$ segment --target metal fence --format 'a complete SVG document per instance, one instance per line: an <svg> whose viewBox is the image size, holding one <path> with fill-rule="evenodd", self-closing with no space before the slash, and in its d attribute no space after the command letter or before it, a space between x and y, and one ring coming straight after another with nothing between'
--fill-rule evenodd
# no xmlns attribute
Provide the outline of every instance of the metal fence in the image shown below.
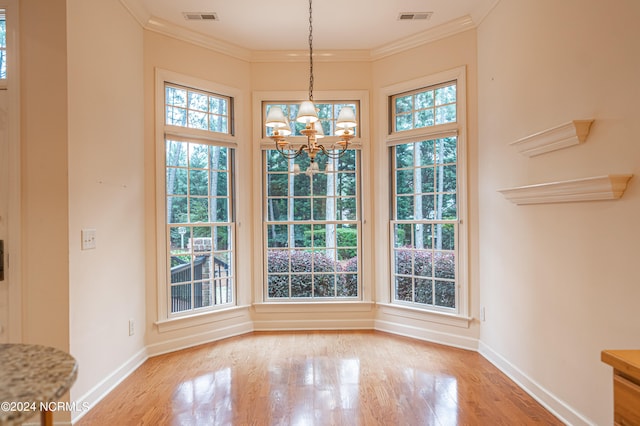
<svg viewBox="0 0 640 426"><path fill-rule="evenodd" d="M181 284L171 286L171 309L172 313L209 306L215 304L230 303L232 299L230 270L228 263L218 258L213 255L213 271L210 270L211 266L209 260L211 255L197 256L193 263L185 263L171 267L171 284Z"/></svg>

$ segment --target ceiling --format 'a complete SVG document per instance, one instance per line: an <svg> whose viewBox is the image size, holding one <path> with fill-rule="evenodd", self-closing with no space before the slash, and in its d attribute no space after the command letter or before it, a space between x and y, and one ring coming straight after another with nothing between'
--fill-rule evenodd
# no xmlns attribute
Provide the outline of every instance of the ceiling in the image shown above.
<svg viewBox="0 0 640 426"><path fill-rule="evenodd" d="M288 50L308 50L309 12L308 0L120 0L144 26L157 30L164 28L168 33L186 32L199 39L208 38L249 51ZM429 32L433 32L454 22L465 22L467 26L476 26L499 0L316 0L313 4L313 48L320 50L372 50ZM215 13L219 20L185 20L184 12ZM400 20L399 15L406 12L433 12L429 19L413 20Z"/></svg>

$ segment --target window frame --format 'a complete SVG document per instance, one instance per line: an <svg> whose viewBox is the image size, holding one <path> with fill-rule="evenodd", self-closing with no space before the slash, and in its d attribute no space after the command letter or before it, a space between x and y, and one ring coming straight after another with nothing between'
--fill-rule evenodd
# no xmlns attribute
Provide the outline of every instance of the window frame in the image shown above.
<svg viewBox="0 0 640 426"><path fill-rule="evenodd" d="M299 305L312 306L323 311L345 311L358 312L367 311L372 308L373 289L370 277L371 256L372 252L371 248L370 225L367 219L371 211L371 200L363 194L370 194L369 139L369 96L367 91L315 91L314 102L320 104L325 103L350 103L355 102L359 103L358 120L358 130L354 138L350 142L350 147L359 151L359 202L360 222L359 231L360 245L358 255L360 264L358 273L359 293L357 300L350 298L345 300L321 298L317 299L295 298L285 300L269 299L266 293L266 265L264 261L266 254L266 242L262 231L254 233L254 306L258 312L296 312ZM253 135L259 149L254 149L254 170L260 170L254 177L254 229L263 230L263 206L266 195L264 187L265 172L263 168L263 151L273 149L275 144L266 134L264 127L264 113L267 103L298 103L307 97L309 93L298 91L289 92L254 92L253 97L254 114L253 119ZM306 143L306 138L302 136L289 138L293 145ZM338 140L336 136L326 136L321 142L326 145Z"/></svg>
<svg viewBox="0 0 640 426"><path fill-rule="evenodd" d="M393 228L395 219L392 204L387 208L388 215L386 219L388 240L384 251L386 262L384 266L377 265L378 273L383 273L388 281L382 294L384 310L393 313L404 311L424 316L430 320L451 325L467 327L470 321L469 312L470 307L468 271L468 216L467 199L468 195L467 136L467 103L466 66L461 66L453 69L383 88L380 93L380 97L382 105L381 112L386 118L381 126L383 142L381 147L386 153L382 161L387 163L383 166L387 171L387 202L395 204L393 197L395 189L391 186L393 182L394 167L392 165L391 146L437 139L456 135L458 147L457 170L457 204L458 214L457 221L456 268L456 308L453 310L415 303L400 302L395 300L394 263L393 257L394 253ZM456 122L443 124L396 132L394 122L392 96L419 92L424 89L441 86L456 80L457 101L456 106ZM382 254L376 259L382 262ZM381 219L377 224L382 225Z"/></svg>
<svg viewBox="0 0 640 426"><path fill-rule="evenodd" d="M166 140L215 145L235 150L229 161L233 162L239 146L239 138L234 129L238 124L237 115L233 112L238 110L242 93L237 89L200 79L157 68L155 74L155 145L156 169L156 238L157 253L156 257L157 317L156 324L161 332L195 325L209 321L207 318L240 308L244 297L240 295L240 272L236 266L237 262L238 218L234 213L237 209L237 194L234 188L237 176L235 165L231 163L229 192L230 208L230 216L229 221L234 241L232 242L233 284L233 303L189 310L180 312L172 313L170 307L171 284L167 272L170 255L168 251L168 222L166 216ZM231 133L227 134L185 127L166 125L165 83L197 91L217 94L230 99L229 111L230 119L229 125Z"/></svg>

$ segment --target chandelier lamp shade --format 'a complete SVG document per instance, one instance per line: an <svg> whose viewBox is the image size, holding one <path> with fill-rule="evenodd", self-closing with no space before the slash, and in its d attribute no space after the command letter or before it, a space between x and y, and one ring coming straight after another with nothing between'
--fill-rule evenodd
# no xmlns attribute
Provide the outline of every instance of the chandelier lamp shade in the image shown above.
<svg viewBox="0 0 640 426"><path fill-rule="evenodd" d="M313 69L313 37L312 14L312 0L309 0L309 98L300 104L296 118L296 122L304 124L305 128L299 131L306 139L306 144L296 146L286 139L292 134L291 126L284 112L280 106L271 106L268 111L265 122L265 126L272 129L272 133L269 137L274 141L277 150L284 158L293 159L305 153L309 156L311 172L319 170L315 161L317 154L321 152L329 158L337 158L343 155L349 147L349 143L354 136L354 129L357 125L356 115L352 106L343 106L340 111L336 120L334 135L338 137L338 141L327 147L317 142L325 136L313 99L313 84L314 80Z"/></svg>

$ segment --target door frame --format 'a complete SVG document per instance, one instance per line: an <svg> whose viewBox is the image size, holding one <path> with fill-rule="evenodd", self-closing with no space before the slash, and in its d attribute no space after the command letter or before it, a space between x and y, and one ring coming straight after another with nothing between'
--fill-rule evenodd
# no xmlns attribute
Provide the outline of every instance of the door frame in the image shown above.
<svg viewBox="0 0 640 426"><path fill-rule="evenodd" d="M22 282L21 259L21 185L20 102L19 43L19 13L18 0L0 0L0 6L5 9L6 17L7 47L7 55L10 59L7 63L7 82L6 86L8 102L7 108L8 114L8 179L8 209L7 213L8 231L5 253L6 274L9 284L8 292L9 314L8 341L14 343L21 343L23 338L22 333Z"/></svg>

